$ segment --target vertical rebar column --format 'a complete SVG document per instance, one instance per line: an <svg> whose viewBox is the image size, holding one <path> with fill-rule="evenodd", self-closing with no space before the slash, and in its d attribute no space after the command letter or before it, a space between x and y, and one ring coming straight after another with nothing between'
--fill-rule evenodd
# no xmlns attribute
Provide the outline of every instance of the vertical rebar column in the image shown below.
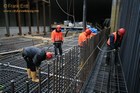
<svg viewBox="0 0 140 93"><path fill-rule="evenodd" d="M65 79L64 72L64 67L65 66L64 61L64 54L61 59L62 59L61 64L62 68L62 72L61 75L62 73L62 77L61 88L61 92L64 92L64 77ZM63 63L64 65L63 67Z"/></svg>
<svg viewBox="0 0 140 93"><path fill-rule="evenodd" d="M11 80L11 93L14 93L15 91L14 80Z"/></svg>
<svg viewBox="0 0 140 93"><path fill-rule="evenodd" d="M59 60L60 62L60 57L58 55L57 57L57 92L60 92L60 63Z"/></svg>
<svg viewBox="0 0 140 93"><path fill-rule="evenodd" d="M36 16L37 20L37 33L39 33L39 12L37 12L36 14L37 18ZM36 10L39 10L38 5L38 0L36 2Z"/></svg>
<svg viewBox="0 0 140 93"><path fill-rule="evenodd" d="M65 90L64 91L67 89L69 81L68 83L68 56L69 52L65 54L65 78L66 76L65 81Z"/></svg>
<svg viewBox="0 0 140 93"><path fill-rule="evenodd" d="M55 80L56 82L55 75L55 64L56 60L54 58L53 60L53 93L55 93L55 89L56 91L55 86Z"/></svg>
<svg viewBox="0 0 140 93"><path fill-rule="evenodd" d="M61 58L63 57L59 56L59 92L61 93L61 86L62 74L61 75L62 71L61 73L62 69L61 64Z"/></svg>
<svg viewBox="0 0 140 93"><path fill-rule="evenodd" d="M44 28L44 32L43 30L44 34L45 36L46 34L46 14L45 9L46 11L45 6L45 2L41 2L43 3L43 16Z"/></svg>
<svg viewBox="0 0 140 93"><path fill-rule="evenodd" d="M6 36L10 36L9 24L8 17L8 13L5 11L7 11L7 7L4 7L5 12L3 13L5 13L5 17L6 29L7 33ZM3 0L4 4L5 5L6 5L6 1L8 0Z"/></svg>
<svg viewBox="0 0 140 93"><path fill-rule="evenodd" d="M63 87L64 85L63 91L67 90L66 89L66 54L65 52L64 59L64 74L63 72L64 76L64 80Z"/></svg>
<svg viewBox="0 0 140 93"><path fill-rule="evenodd" d="M18 15L18 21L19 31L18 35L22 35L21 22L20 11L20 7L18 7L18 12L19 10ZM17 5L21 4L20 3L20 2L21 1L17 0Z"/></svg>
<svg viewBox="0 0 140 93"><path fill-rule="evenodd" d="M39 80L39 86L38 93L41 93L41 68L39 66L38 70Z"/></svg>
<svg viewBox="0 0 140 93"><path fill-rule="evenodd" d="M48 89L48 93L50 93L50 76L49 78L50 72L50 66L48 62L48 79L47 83L48 83L47 87Z"/></svg>
<svg viewBox="0 0 140 93"><path fill-rule="evenodd" d="M78 71L79 61L80 57L79 59L80 56L79 51L79 47L77 45L75 50L76 60L76 65L75 69L76 67L75 73L75 77L77 75ZM77 80L79 78L76 77L75 79L76 79L75 86L75 90L77 93L77 83L78 85Z"/></svg>
<svg viewBox="0 0 140 93"><path fill-rule="evenodd" d="M30 12L28 12L28 22L29 30L28 34L29 34L33 33L31 31L31 19ZM29 0L27 0L27 4L29 5L28 8L29 11L30 9L30 4Z"/></svg>
<svg viewBox="0 0 140 93"><path fill-rule="evenodd" d="M74 88L75 82L75 78L74 80L75 76L75 62L76 64L75 59L75 48L73 46L72 51L72 61L71 59L72 63L72 78L71 76L73 84L72 85L72 92L74 93L74 90L75 86Z"/></svg>
<svg viewBox="0 0 140 93"><path fill-rule="evenodd" d="M26 93L29 93L29 81L26 81Z"/></svg>
<svg viewBox="0 0 140 93"><path fill-rule="evenodd" d="M69 50L68 61L68 87L71 82L70 77L71 79L71 73L72 75L71 70L71 49ZM67 92L70 92L71 88L70 90L70 86Z"/></svg>
<svg viewBox="0 0 140 93"><path fill-rule="evenodd" d="M83 32L86 28L86 12L87 8L86 10L87 6L87 0L84 0L83 3Z"/></svg>

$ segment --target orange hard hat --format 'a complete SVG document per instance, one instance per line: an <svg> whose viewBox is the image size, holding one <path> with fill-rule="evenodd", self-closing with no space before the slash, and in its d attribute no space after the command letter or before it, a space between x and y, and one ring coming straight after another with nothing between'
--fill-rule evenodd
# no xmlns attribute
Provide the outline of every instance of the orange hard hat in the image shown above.
<svg viewBox="0 0 140 93"><path fill-rule="evenodd" d="M54 55L50 52L46 52L46 57L47 59L51 59L53 56Z"/></svg>
<svg viewBox="0 0 140 93"><path fill-rule="evenodd" d="M123 36L125 34L126 30L124 28L120 28L119 30L118 28L118 32Z"/></svg>
<svg viewBox="0 0 140 93"><path fill-rule="evenodd" d="M57 25L56 28L57 30L61 30L61 25Z"/></svg>
<svg viewBox="0 0 140 93"><path fill-rule="evenodd" d="M88 35L92 34L91 33L91 30L87 28L85 31L87 34Z"/></svg>

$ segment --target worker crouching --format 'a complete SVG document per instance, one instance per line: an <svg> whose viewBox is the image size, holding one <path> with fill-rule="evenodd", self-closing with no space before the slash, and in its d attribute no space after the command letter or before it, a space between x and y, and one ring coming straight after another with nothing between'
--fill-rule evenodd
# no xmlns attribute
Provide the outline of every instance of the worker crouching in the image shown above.
<svg viewBox="0 0 140 93"><path fill-rule="evenodd" d="M36 71L39 67L42 61L47 59L48 60L52 58L53 56L51 52L47 52L46 49L47 48L42 48L42 49L34 47L27 47L23 49L22 55L27 64L27 72L28 78L31 78L33 82L39 82L39 79L37 77L37 71Z"/></svg>

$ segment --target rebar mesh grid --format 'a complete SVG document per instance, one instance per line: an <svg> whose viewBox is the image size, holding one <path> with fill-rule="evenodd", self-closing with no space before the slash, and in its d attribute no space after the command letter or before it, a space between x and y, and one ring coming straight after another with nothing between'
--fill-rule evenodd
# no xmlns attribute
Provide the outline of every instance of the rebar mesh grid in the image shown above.
<svg viewBox="0 0 140 93"><path fill-rule="evenodd" d="M19 49L24 47L31 46L42 43L43 41L40 39L35 39L20 37L14 37L12 38L4 39L0 39L0 53L10 51Z"/></svg>

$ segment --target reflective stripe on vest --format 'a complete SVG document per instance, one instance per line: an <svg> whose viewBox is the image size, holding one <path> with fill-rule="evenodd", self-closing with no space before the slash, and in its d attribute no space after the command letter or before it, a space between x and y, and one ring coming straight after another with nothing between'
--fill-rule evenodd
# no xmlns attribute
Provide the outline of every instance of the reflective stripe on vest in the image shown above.
<svg viewBox="0 0 140 93"><path fill-rule="evenodd" d="M117 38L116 32L115 32L111 34L115 35L114 36L114 44L116 42ZM107 45L110 45L110 37L107 42Z"/></svg>
<svg viewBox="0 0 140 93"><path fill-rule="evenodd" d="M54 30L51 35L52 42L63 41L63 33L61 32L57 32Z"/></svg>

